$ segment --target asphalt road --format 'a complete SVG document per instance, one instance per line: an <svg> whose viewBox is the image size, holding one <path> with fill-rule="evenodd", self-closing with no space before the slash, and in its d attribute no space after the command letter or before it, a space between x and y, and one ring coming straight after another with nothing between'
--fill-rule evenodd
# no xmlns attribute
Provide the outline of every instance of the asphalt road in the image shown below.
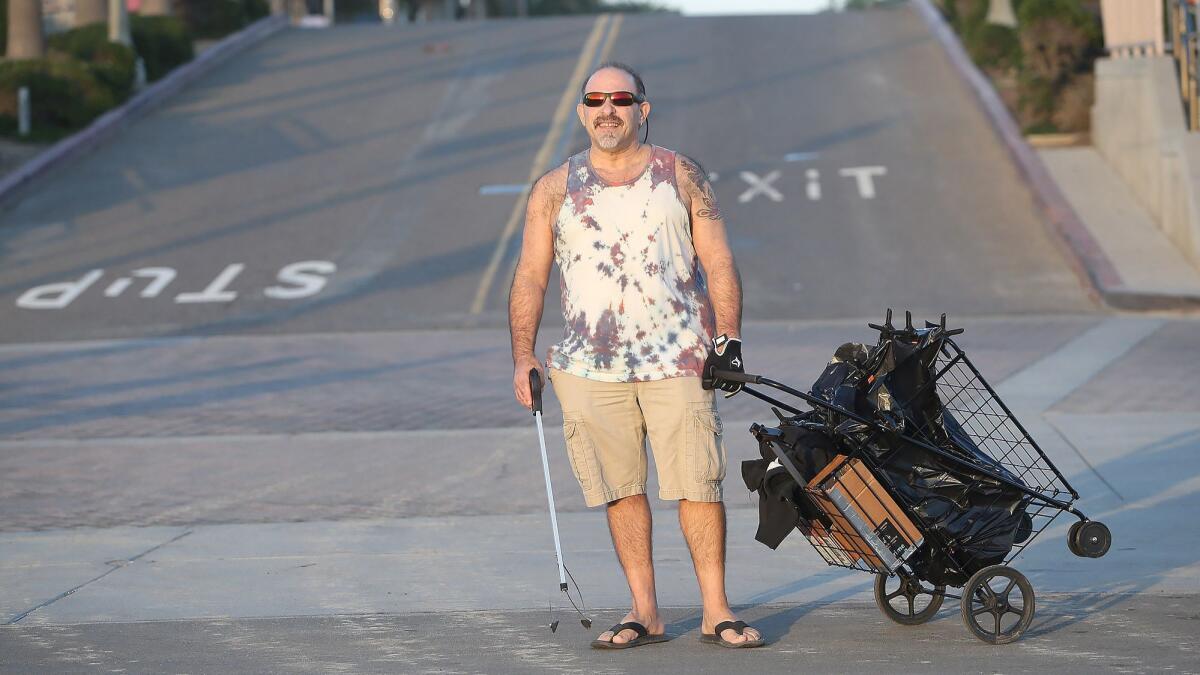
<svg viewBox="0 0 1200 675"><path fill-rule="evenodd" d="M159 335L344 332L504 325L507 284L518 240L500 237L519 195L480 188L523 184L547 135L555 132L554 162L582 146L584 136L572 114L561 129L552 125L554 110L582 53L590 66L601 54L584 49L596 20L591 17L414 27L348 26L329 31L286 31L235 59L0 215L0 341L16 343ZM746 318L772 320L875 316L886 306L971 315L1091 311L1092 305L1048 235L1031 198L975 103L914 10L904 5L885 11L813 16L698 18L630 16L603 34L608 56L641 68L653 107L650 141L694 155L714 175L745 282ZM558 324L557 291L548 293L547 325ZM68 282L76 285L47 289L19 301L32 287ZM498 246L502 249L497 275L484 274Z"/></svg>
<svg viewBox="0 0 1200 675"><path fill-rule="evenodd" d="M1186 526L1199 504L1200 370L1195 317L1113 315L1095 306L1050 238L1032 198L974 102L911 6L808 17L558 19L282 32L227 63L0 213L0 625L0 671L353 672L866 671L1196 671L1195 609L1200 553ZM737 478L737 461L755 454L746 424L773 416L747 395L719 403L728 428L731 599L767 632L772 647L749 654L699 649L691 563L668 508L657 513L656 550L661 595L676 641L618 656L585 650L588 634L576 625L545 631L545 591L554 571L532 420L512 402L504 300L517 242L502 235L541 149L558 161L583 143L582 131L552 123L572 70L604 56L641 68L654 106L651 140L697 157L713 176L744 278L748 367L802 388L809 384L840 342L874 339L865 325L888 306L915 309L919 321L947 311L973 360L1081 494L1080 508L1113 526L1114 550L1100 561L1069 557L1060 519L1015 563L1039 589L1038 617L1024 641L991 648L966 635L952 607L915 632L889 624L869 604L869 578L826 567L803 541L772 552L751 540L757 510ZM565 545L594 606L620 608L627 600L599 513L585 511L564 457L557 405L549 396L546 429ZM557 289L550 289L540 346L557 333Z"/></svg>

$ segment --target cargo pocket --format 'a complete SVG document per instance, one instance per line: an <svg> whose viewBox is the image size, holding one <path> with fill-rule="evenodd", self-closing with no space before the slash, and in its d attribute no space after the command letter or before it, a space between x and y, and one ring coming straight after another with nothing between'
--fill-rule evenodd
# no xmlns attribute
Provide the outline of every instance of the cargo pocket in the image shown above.
<svg viewBox="0 0 1200 675"><path fill-rule="evenodd" d="M688 458L694 480L707 483L718 483L723 480L726 474L726 454L724 450L722 435L722 425L715 409L709 403L689 404L689 421Z"/></svg>
<svg viewBox="0 0 1200 675"><path fill-rule="evenodd" d="M582 416L576 415L564 415L563 427L568 457L574 474L584 493L590 492L596 484L596 456L595 449Z"/></svg>

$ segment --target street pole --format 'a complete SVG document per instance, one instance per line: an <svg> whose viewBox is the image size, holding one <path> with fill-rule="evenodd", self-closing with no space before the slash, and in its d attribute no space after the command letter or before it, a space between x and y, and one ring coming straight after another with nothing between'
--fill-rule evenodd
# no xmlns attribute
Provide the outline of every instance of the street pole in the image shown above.
<svg viewBox="0 0 1200 675"><path fill-rule="evenodd" d="M516 0L516 9L518 17L524 17L528 16L528 5L527 0Z"/></svg>
<svg viewBox="0 0 1200 675"><path fill-rule="evenodd" d="M109 40L112 42L118 42L127 46L132 46L128 13L125 0L109 0Z"/></svg>
<svg viewBox="0 0 1200 675"><path fill-rule="evenodd" d="M6 54L9 59L29 59L40 58L45 55L45 45L42 24L42 8L40 0L9 0L8 32Z"/></svg>
<svg viewBox="0 0 1200 675"><path fill-rule="evenodd" d="M76 0L75 7L75 27L80 27L96 23L107 22L108 18L108 0Z"/></svg>
<svg viewBox="0 0 1200 675"><path fill-rule="evenodd" d="M278 16L286 14L286 0L270 0L270 7L271 15Z"/></svg>
<svg viewBox="0 0 1200 675"><path fill-rule="evenodd" d="M334 22L335 8L335 0L324 0L324 14L328 19L331 24Z"/></svg>

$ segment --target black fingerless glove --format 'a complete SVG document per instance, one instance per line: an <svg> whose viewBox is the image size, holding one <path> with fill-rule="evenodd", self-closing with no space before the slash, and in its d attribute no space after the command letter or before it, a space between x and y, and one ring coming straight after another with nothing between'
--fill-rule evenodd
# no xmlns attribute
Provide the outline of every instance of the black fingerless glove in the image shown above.
<svg viewBox="0 0 1200 675"><path fill-rule="evenodd" d="M707 389L718 388L728 393L727 398L741 391L743 384L739 382L732 382L716 379L713 375L713 370L722 370L745 373L741 350L741 340L737 338L729 338L724 334L714 339L714 348L707 357L704 368L704 375L702 379L702 388Z"/></svg>

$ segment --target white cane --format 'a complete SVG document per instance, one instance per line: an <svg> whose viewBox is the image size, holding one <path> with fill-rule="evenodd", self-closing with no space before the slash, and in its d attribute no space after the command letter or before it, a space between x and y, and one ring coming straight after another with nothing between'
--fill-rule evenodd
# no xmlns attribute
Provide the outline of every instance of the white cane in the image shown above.
<svg viewBox="0 0 1200 675"><path fill-rule="evenodd" d="M559 575L559 590L567 594L568 599L581 617L581 623L586 628L591 627L591 622L575 604L569 593L567 579L568 574L563 559L547 453L542 422L542 384L538 369L531 369L529 374L530 388L532 399L532 409L537 429L547 497ZM552 631L556 630L558 621L552 621L551 626ZM582 605L582 596L579 601Z"/></svg>

